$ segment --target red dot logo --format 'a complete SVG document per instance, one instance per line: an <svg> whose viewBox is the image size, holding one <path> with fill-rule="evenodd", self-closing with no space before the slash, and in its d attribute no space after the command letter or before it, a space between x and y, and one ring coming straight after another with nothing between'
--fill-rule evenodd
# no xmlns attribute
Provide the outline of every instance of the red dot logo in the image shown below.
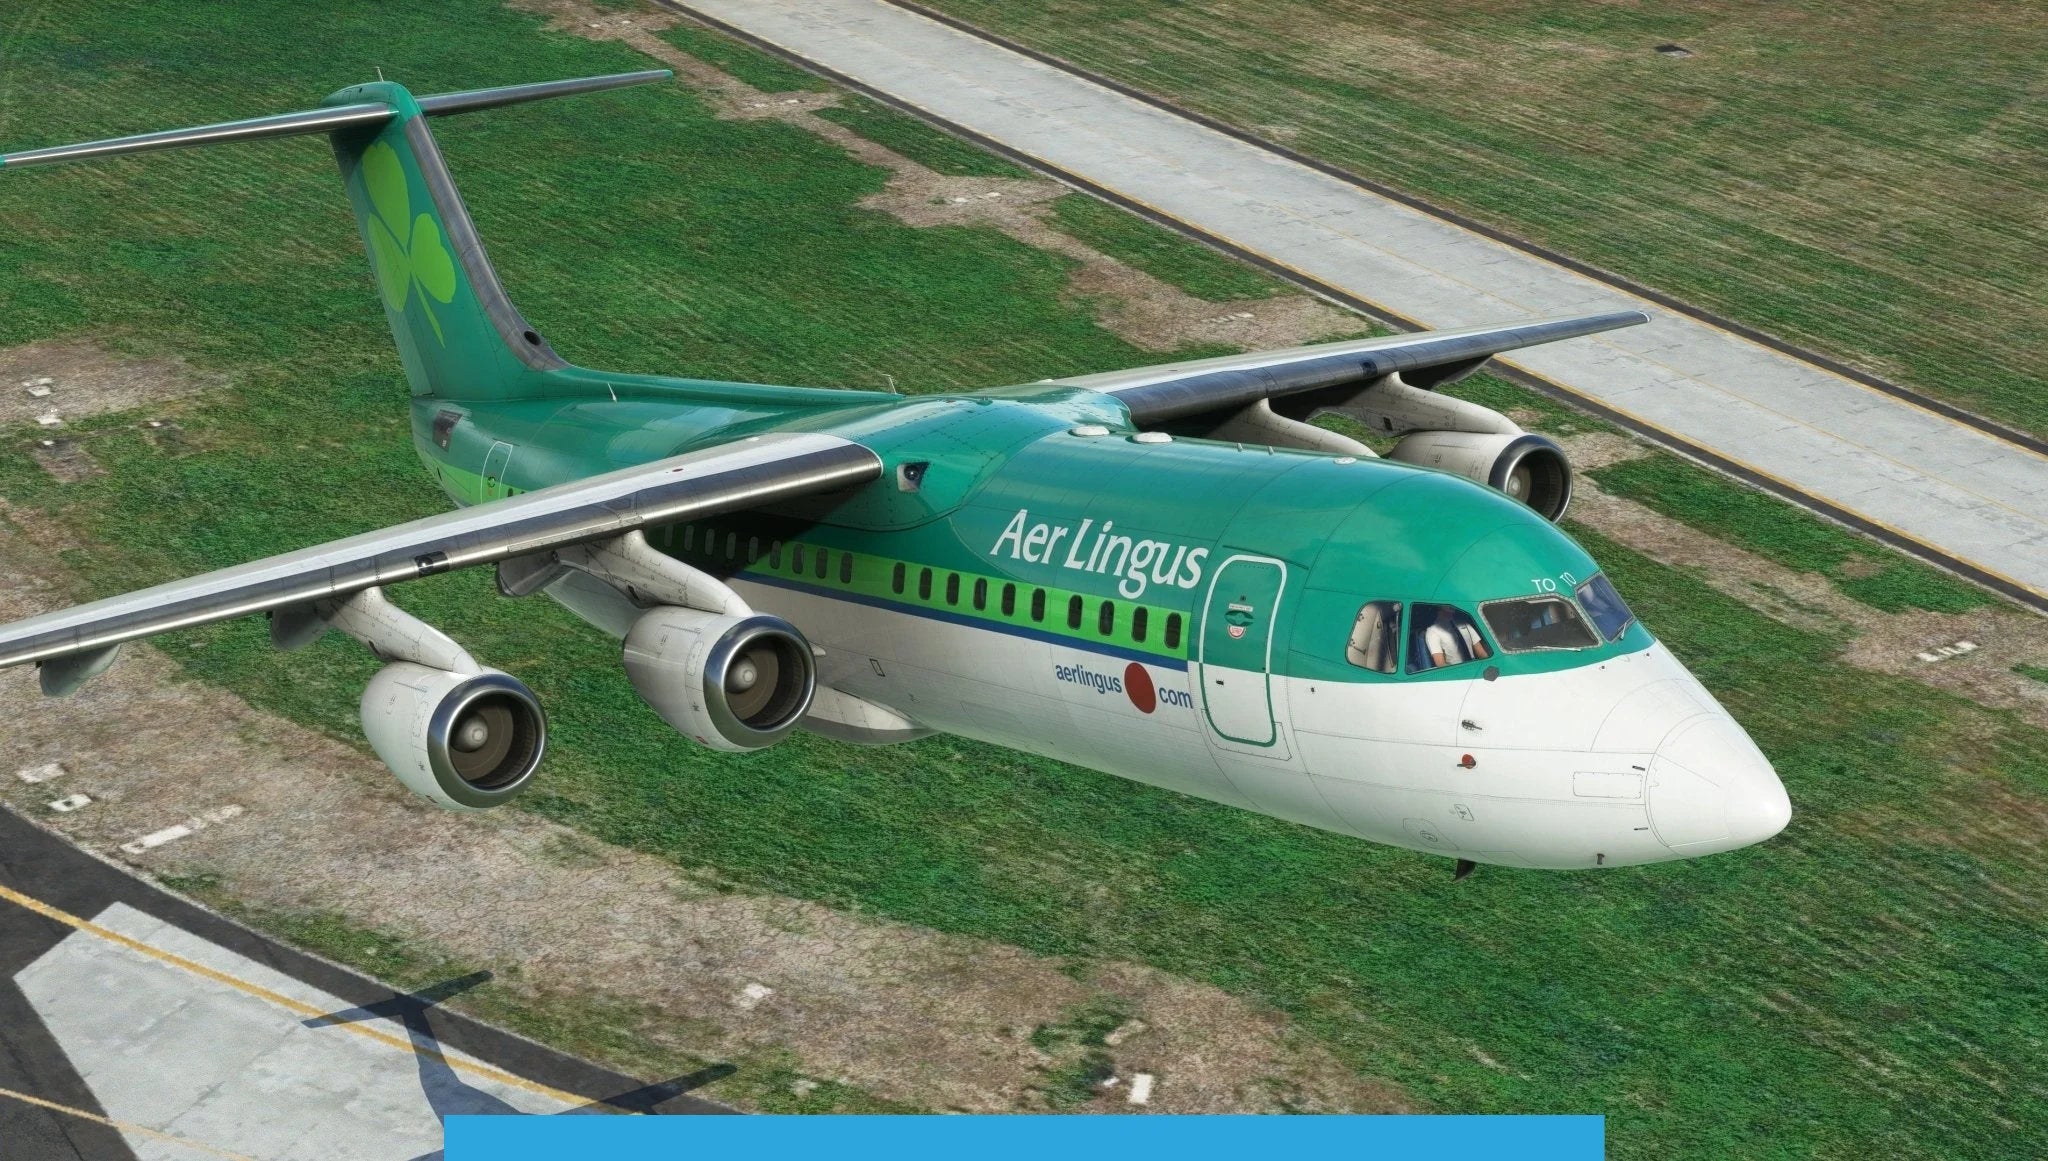
<svg viewBox="0 0 2048 1161"><path fill-rule="evenodd" d="M1127 666L1123 681L1124 687L1133 705L1142 713L1151 714L1156 709L1157 701L1156 689L1147 669L1140 663L1132 662Z"/></svg>

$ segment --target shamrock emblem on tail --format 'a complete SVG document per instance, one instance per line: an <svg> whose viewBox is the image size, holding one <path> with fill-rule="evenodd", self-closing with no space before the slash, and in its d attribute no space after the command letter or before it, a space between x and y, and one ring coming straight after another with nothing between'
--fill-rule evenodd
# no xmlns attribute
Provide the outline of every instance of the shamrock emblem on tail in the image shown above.
<svg viewBox="0 0 2048 1161"><path fill-rule="evenodd" d="M368 230L370 248L383 296L392 310L403 312L415 283L420 287L422 308L437 338L445 345L445 337L428 299L450 304L457 288L455 266L436 221L426 213L412 217L406 173L394 149L381 141L366 149L360 168L373 213Z"/></svg>

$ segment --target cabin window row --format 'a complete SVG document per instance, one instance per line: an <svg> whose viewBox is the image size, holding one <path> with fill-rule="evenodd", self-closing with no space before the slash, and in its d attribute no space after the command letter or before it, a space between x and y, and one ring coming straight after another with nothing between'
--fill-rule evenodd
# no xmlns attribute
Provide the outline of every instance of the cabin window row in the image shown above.
<svg viewBox="0 0 2048 1161"><path fill-rule="evenodd" d="M840 585L853 585L856 573L855 553L741 534L734 530L686 525L670 530L671 545L710 561L753 564L765 559L770 569L792 574L826 580L836 573ZM953 607L967 605L977 612L987 612L993 604L1001 617L1043 625L1051 614L1047 589L1024 589L1014 582L999 582L926 567L917 568L913 584L910 565L899 561L891 567L891 592L901 597L914 590L917 600ZM1093 601L1076 594L1067 598L1064 620L1069 631L1081 632L1090 624L1099 637L1116 637L1120 623L1127 623L1132 641L1146 644L1154 631L1152 610L1144 606L1121 608L1112 600ZM1180 612L1168 612L1160 629L1160 645L1169 650L1181 648L1185 620ZM1020 615L1020 603L1028 610Z"/></svg>
<svg viewBox="0 0 2048 1161"><path fill-rule="evenodd" d="M917 600L959 607L965 601L975 612L987 612L993 603L1002 618L1026 620L1034 624L1045 624L1050 613L1048 590L1035 587L1028 589L1028 615L1019 617L1020 598L1026 591L1014 582L993 582L986 578L971 578L971 584L958 572L942 572L929 567L917 567L913 585L911 565L899 561L892 568L891 591L898 596L914 592ZM1119 624L1126 620L1132 641L1146 644L1153 629L1152 610L1144 606L1130 606L1127 614L1109 599L1095 602L1091 618L1089 598L1071 594L1066 601L1065 624L1070 631L1083 631L1091 622L1095 633L1103 637L1116 637ZM1179 649L1183 633L1183 616L1177 612L1168 613L1162 628L1161 644L1168 649ZM943 599L934 600L935 587L943 589Z"/></svg>
<svg viewBox="0 0 2048 1161"><path fill-rule="evenodd" d="M836 575L839 584L854 584L856 572L856 554L821 547L750 535L743 538L737 531L685 525L680 528L680 548L683 553L697 555L712 561L722 560L734 564L754 564L765 560L772 571L787 571L794 575L826 580ZM672 544L677 533L671 531Z"/></svg>

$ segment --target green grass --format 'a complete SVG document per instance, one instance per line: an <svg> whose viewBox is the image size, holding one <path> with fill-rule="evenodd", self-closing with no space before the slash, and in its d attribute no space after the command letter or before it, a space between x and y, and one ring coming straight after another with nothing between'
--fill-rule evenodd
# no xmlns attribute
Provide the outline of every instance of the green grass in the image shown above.
<svg viewBox="0 0 2048 1161"><path fill-rule="evenodd" d="M1028 1036L1029 1045L1052 1059L1040 1067L1041 1080L1035 1088L1048 1109L1067 1112L1102 1096L1101 1084L1118 1073L1116 1064L1108 1049L1107 1036L1132 1017L1128 1005L1119 998L1108 997L1065 1013L1060 1021L1038 1025Z"/></svg>
<svg viewBox="0 0 2048 1161"><path fill-rule="evenodd" d="M2048 797L2048 734L1920 684L1829 663L1836 642L1774 623L1688 575L1581 532L1642 618L1728 703L1781 770L1798 812L1788 833L1759 848L1690 862L1593 874L1521 873L1493 868L1455 884L1444 861L1362 843L988 746L946 738L872 751L802 735L759 755L715 755L674 736L634 697L611 643L547 602L501 600L482 571L404 585L397 600L534 686L555 728L547 773L522 808L735 883L1072 959L1146 963L1278 1008L1340 1060L1440 1112L1604 1112L1616 1158L1879 1156L2000 1158L2048 1153L2048 1015L2034 998L2048 962L2038 931L2048 872L2023 824ZM84 540L66 561L105 594L441 510L406 443L403 382L326 151L303 140L0 175L0 344L119 325L117 340L230 375L235 386L179 417L197 450L167 457L125 416L77 425L106 476L60 488L17 451L0 452L0 497L65 520ZM1062 264L986 230L913 230L856 206L885 176L783 124L719 122L679 88L656 88L451 120L435 127L512 294L568 355L588 363L790 382L875 384L885 371L922 388L1037 378L1149 361L1065 301ZM88 7L8 34L11 102L0 138L28 146L296 108L381 66L429 91L641 67L629 49L557 35L487 0L364 12L238 0L195 22L183 3ZM196 676L360 747L355 700L378 663L339 636L282 656L253 618L164 638L165 651ZM638 1051L633 1013L590 1011L524 1026L569 1045L609 1027L613 1052ZM292 930L349 954L387 946L329 923Z"/></svg>
<svg viewBox="0 0 2048 1161"><path fill-rule="evenodd" d="M1077 193L1064 196L1053 203L1053 223L1060 229L1097 250L1202 299L1219 302L1269 297L1285 289L1277 282L1253 268L1151 222L1087 195Z"/></svg>
<svg viewBox="0 0 2048 1161"><path fill-rule="evenodd" d="M829 90L833 86L823 78L717 31L690 23L682 23L656 33L664 40L750 86L767 93Z"/></svg>
<svg viewBox="0 0 2048 1161"><path fill-rule="evenodd" d="M1954 613L1995 604L1998 600L1979 588L1882 548L1773 497L1661 452L1639 459L1621 462L1589 473L1607 491L1633 500L1786 567L1825 575L1845 594L1883 611L1896 612L1913 608Z"/></svg>
<svg viewBox="0 0 2048 1161"><path fill-rule="evenodd" d="M2036 681L2048 684L2048 667L2023 663L2012 667L2014 672Z"/></svg>
<svg viewBox="0 0 2048 1161"><path fill-rule="evenodd" d="M1033 174L991 152L945 132L925 122L864 97L849 94L842 97L840 105L817 110L818 116L846 127L856 133L938 173L947 175L1019 179L1029 178Z"/></svg>
<svg viewBox="0 0 2048 1161"><path fill-rule="evenodd" d="M931 0L941 10L1698 304L2040 434L2048 432L2048 393L2040 389L2040 356L2048 338L2048 187L2036 179L2048 132L2040 107L2039 66L2048 51L2048 7L2022 0L1844 5L1816 0L1759 6L1727 0L1586 5L1533 0L1447 7L1368 0L1041 0ZM1695 50L1692 59L1666 60L1651 49L1672 40Z"/></svg>

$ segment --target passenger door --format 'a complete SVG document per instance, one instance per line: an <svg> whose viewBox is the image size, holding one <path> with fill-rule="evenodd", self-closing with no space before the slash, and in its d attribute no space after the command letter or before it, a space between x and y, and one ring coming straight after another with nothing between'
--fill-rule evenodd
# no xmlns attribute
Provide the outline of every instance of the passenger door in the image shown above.
<svg viewBox="0 0 2048 1161"><path fill-rule="evenodd" d="M1286 580L1286 564L1271 558L1243 555L1228 558L1212 577L1204 607L1198 659L1204 714L1217 739L1279 759L1287 756L1275 716L1271 669L1275 625Z"/></svg>

